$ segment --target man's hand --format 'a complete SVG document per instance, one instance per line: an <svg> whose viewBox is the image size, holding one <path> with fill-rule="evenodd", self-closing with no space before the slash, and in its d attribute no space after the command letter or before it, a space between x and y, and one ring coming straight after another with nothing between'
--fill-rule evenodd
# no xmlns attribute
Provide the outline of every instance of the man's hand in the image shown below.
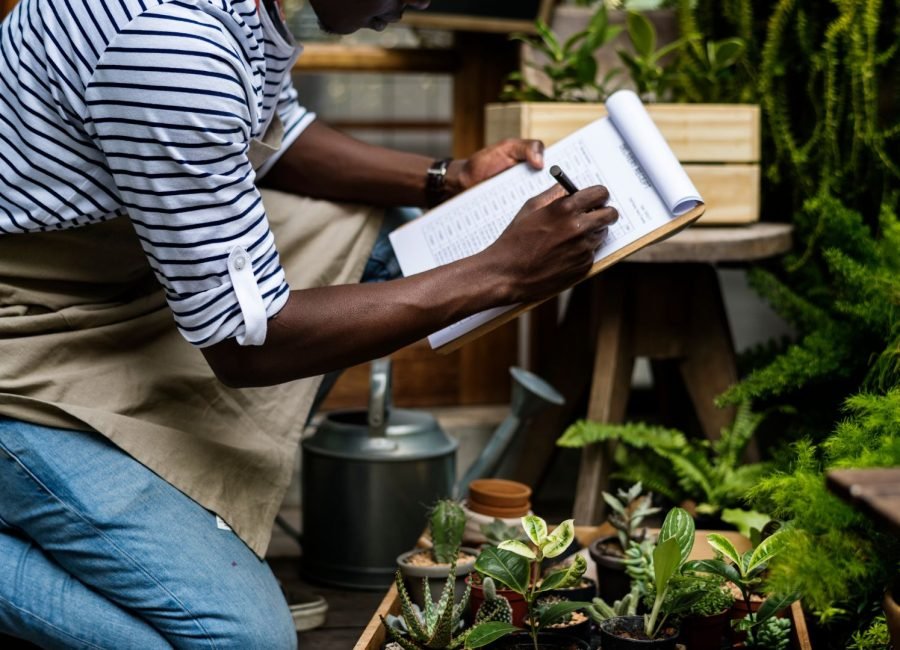
<svg viewBox="0 0 900 650"><path fill-rule="evenodd" d="M525 162L534 169L543 169L544 144L537 140L508 139L479 151L466 160L453 161L447 171L446 184L448 198L468 189L512 167L521 162Z"/></svg>

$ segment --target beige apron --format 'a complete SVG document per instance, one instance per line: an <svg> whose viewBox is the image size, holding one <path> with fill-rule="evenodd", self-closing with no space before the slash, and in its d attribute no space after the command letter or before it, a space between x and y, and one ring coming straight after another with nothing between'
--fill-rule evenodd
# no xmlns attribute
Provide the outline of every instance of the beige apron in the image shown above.
<svg viewBox="0 0 900 650"><path fill-rule="evenodd" d="M0 236L0 414L30 422L69 429L98 431L197 502L220 515L256 553L262 557L270 540L272 524L290 480L299 438L321 378L314 378L265 389L231 390L217 381L201 354L181 337L128 218L61 232ZM377 236L384 211L353 205L341 205L263 190L263 199L291 290L358 281ZM279 149L284 128L276 117L263 142L253 141L249 157L256 170Z"/></svg>

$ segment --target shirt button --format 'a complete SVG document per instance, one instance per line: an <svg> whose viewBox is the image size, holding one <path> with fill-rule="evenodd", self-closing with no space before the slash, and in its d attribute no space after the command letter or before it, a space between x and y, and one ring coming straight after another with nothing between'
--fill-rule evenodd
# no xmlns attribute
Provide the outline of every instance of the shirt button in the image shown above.
<svg viewBox="0 0 900 650"><path fill-rule="evenodd" d="M237 271L241 271L246 265L247 261L245 256L241 255L234 258L234 267Z"/></svg>

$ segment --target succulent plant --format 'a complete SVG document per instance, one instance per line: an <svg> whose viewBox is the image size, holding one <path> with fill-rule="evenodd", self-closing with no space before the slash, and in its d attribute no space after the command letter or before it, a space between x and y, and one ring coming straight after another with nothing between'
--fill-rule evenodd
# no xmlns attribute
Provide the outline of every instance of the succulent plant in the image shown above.
<svg viewBox="0 0 900 650"><path fill-rule="evenodd" d="M445 499L437 502L430 512L429 517L430 529L433 545L433 555L436 562L440 564L446 564L455 563L458 558L458 553L462 542L466 521L465 513L460 504L452 500Z"/></svg>
<svg viewBox="0 0 900 650"><path fill-rule="evenodd" d="M484 595L484 600L476 615L474 623L476 625L488 622L497 622L512 623L512 608L508 600L503 596L497 594L496 586L492 578L485 577L482 584Z"/></svg>
<svg viewBox="0 0 900 650"><path fill-rule="evenodd" d="M609 523L616 528L619 542L623 551L627 549L631 540L638 540L637 531L643 521L648 516L660 512L659 508L652 507L652 494L642 495L642 482L637 482L627 490L618 489L616 496L606 492L602 492L602 496L611 509L611 513L608 518Z"/></svg>
<svg viewBox="0 0 900 650"><path fill-rule="evenodd" d="M402 574L398 571L395 578L401 604L401 616L389 621L382 616L382 622L390 639L404 650L451 650L462 647L466 638L465 634L453 636L459 629L462 616L468 605L470 590L468 585L462 599L458 604L454 604L454 595L456 578L455 574L456 564L454 560L451 564L447 580L437 604L432 599L426 577L423 591L425 600L424 610L420 610L411 600L403 580Z"/></svg>
<svg viewBox="0 0 900 650"><path fill-rule="evenodd" d="M782 619L772 617L752 627L747 631L746 648L757 650L786 650L790 643L790 636L791 624L789 619ZM746 617L752 620L756 619L756 614L751 614Z"/></svg>
<svg viewBox="0 0 900 650"><path fill-rule="evenodd" d="M635 584L630 592L620 600L616 600L611 606L600 598L594 598L590 607L585 610L588 616L594 621L599 624L606 620L621 616L634 616L637 612L637 607L640 596L638 587Z"/></svg>
<svg viewBox="0 0 900 650"><path fill-rule="evenodd" d="M513 539L524 541L528 538L521 527L509 526L501 519L496 518L491 522L480 526L481 533L485 536L487 543L493 546L497 546L504 541Z"/></svg>

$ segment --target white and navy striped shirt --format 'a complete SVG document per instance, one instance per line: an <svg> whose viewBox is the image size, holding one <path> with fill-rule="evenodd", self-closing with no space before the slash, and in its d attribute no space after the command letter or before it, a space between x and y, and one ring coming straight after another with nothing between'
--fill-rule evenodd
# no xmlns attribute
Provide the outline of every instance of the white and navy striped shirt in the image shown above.
<svg viewBox="0 0 900 650"><path fill-rule="evenodd" d="M299 49L282 34L264 8L258 11L256 0L23 0L0 26L0 236L77 227L126 215L131 219L150 264L163 287L181 333L192 344L205 347L234 336L242 343L259 343L259 321L275 315L287 301L288 289L248 155L251 140L262 137L277 112L285 127L284 151L315 117L300 107L289 74ZM243 290L227 260L243 253Z"/></svg>

